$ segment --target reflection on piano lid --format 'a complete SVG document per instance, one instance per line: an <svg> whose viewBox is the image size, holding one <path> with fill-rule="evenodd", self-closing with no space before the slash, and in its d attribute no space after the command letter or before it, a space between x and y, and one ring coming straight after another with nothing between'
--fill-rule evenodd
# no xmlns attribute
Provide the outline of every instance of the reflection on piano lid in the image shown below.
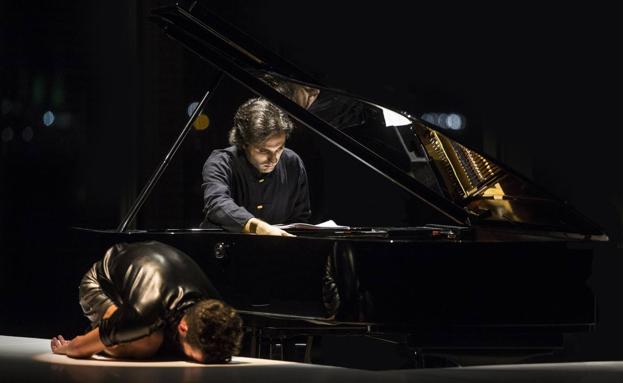
<svg viewBox="0 0 623 383"><path fill-rule="evenodd" d="M499 167L479 154L429 128L419 127L418 132L430 157L436 162L440 172L448 188L448 192L453 199L461 198L465 198L476 195L482 192L485 187L495 181L502 171Z"/></svg>

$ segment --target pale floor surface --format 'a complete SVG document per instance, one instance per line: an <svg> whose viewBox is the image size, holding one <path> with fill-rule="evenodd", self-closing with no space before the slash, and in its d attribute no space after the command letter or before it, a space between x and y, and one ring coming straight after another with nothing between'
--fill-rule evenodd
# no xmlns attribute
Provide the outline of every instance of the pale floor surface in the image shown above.
<svg viewBox="0 0 623 383"><path fill-rule="evenodd" d="M105 359L78 360L52 354L49 349L49 340L32 338L0 336L0 382L111 382L146 382L150 383L169 382L290 382L298 383L311 382L355 382L359 383L374 382L471 382L623 382L623 362L599 362L509 365L410 370L370 371L289 362L237 357L229 365L204 365L181 361L160 361L130 362Z"/></svg>

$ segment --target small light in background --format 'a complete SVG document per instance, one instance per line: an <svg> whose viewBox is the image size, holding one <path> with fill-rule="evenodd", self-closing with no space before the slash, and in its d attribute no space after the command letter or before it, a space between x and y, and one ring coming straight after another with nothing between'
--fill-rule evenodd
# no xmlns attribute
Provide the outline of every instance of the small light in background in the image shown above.
<svg viewBox="0 0 623 383"><path fill-rule="evenodd" d="M200 104L197 102L193 102L188 106L187 111L188 116L190 117L198 106Z"/></svg>
<svg viewBox="0 0 623 383"><path fill-rule="evenodd" d="M51 111L46 111L43 116L43 122L45 126L50 126L54 123L55 119L54 113Z"/></svg>
<svg viewBox="0 0 623 383"><path fill-rule="evenodd" d="M196 130L201 131L207 129L209 125L210 121L208 116L202 112L200 112L193 122L193 126ZM187 108L187 113L189 117L193 115L199 105L199 102L192 102Z"/></svg>
<svg viewBox="0 0 623 383"><path fill-rule="evenodd" d="M436 116L432 113L425 113L421 115L421 119L427 122L435 124L436 122Z"/></svg>
<svg viewBox="0 0 623 383"><path fill-rule="evenodd" d="M466 121L464 116L460 114L456 113L425 113L421 115L421 119L435 125L440 128L445 129L458 131L464 129L466 125Z"/></svg>
<svg viewBox="0 0 623 383"><path fill-rule="evenodd" d="M447 129L448 128L446 124L446 122L448 114L444 113L438 113L436 117L435 125L439 126L439 127Z"/></svg>
<svg viewBox="0 0 623 383"><path fill-rule="evenodd" d="M2 130L1 137L2 141L6 143L7 142L11 141L13 139L14 135L13 129L11 127L7 127Z"/></svg>
<svg viewBox="0 0 623 383"><path fill-rule="evenodd" d="M196 130L200 131L204 130L208 128L210 122L209 117L205 114L201 113L193 122L193 126Z"/></svg>
<svg viewBox="0 0 623 383"><path fill-rule="evenodd" d="M28 126L22 130L22 139L26 142L30 142L32 139L34 135L34 133L33 129L29 126Z"/></svg>
<svg viewBox="0 0 623 383"><path fill-rule="evenodd" d="M464 119L461 115L454 113L452 113L447 115L445 123L448 128L452 130L459 130L463 129L464 125Z"/></svg>

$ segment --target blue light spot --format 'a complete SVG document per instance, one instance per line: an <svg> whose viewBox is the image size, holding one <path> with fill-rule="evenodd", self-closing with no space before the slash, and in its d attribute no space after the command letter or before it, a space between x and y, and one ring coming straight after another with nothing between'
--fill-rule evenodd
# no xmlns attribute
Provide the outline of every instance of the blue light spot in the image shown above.
<svg viewBox="0 0 623 383"><path fill-rule="evenodd" d="M447 114L446 120L445 122L447 127L452 130L461 130L463 127L463 120L462 116L458 114L453 113L448 115Z"/></svg>
<svg viewBox="0 0 623 383"><path fill-rule="evenodd" d="M435 123L436 121L436 114L432 113L425 113L420 117L425 121L426 121L430 123Z"/></svg>
<svg viewBox="0 0 623 383"><path fill-rule="evenodd" d="M190 117L198 106L200 104L197 102L193 102L188 106L187 111L188 116Z"/></svg>
<svg viewBox="0 0 623 383"><path fill-rule="evenodd" d="M52 111L46 111L43 116L43 122L45 126L50 126L54 123L55 119L55 117Z"/></svg>

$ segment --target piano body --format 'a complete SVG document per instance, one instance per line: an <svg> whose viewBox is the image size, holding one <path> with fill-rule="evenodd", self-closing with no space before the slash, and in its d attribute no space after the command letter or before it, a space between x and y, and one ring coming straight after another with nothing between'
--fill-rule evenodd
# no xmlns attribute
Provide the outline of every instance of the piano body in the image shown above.
<svg viewBox="0 0 623 383"><path fill-rule="evenodd" d="M183 142L196 118L222 90L222 80L213 85L117 230L101 231L91 230L93 254L102 254L104 247L116 242L159 240L189 253L203 268L227 301L242 312L256 334L282 330L281 334L312 334L341 333L403 336L410 345L425 349L509 349L551 350L561 345L563 333L592 330L596 323L594 295L586 284L591 272L593 249L598 242L608 240L602 231L568 205L505 166L466 146L428 122L324 86L209 13L201 4L192 1L154 10L152 16L167 34L219 70L224 78L268 99L287 112L310 137L358 165L356 174L345 175L339 163L316 167L302 154L313 182L313 171L331 172L344 180L354 177L400 191L406 203L399 212L390 198L381 209L389 216L400 216L400 227L383 217L376 225L374 213L366 213L367 220L329 215L350 229L292 231L296 238L258 236L198 228L199 220L174 229L131 228L134 220ZM320 89L320 99L307 111L273 88L267 78ZM321 209L318 199L330 207L333 196L340 197L339 185L327 185L328 192L312 202L312 209Z"/></svg>

